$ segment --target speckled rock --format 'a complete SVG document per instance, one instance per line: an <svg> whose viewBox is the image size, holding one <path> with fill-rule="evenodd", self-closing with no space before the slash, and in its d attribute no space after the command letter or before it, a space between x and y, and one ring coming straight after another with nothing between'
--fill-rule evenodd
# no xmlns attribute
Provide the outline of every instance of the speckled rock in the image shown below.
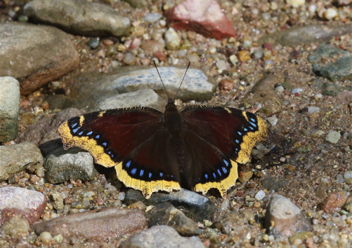
<svg viewBox="0 0 352 248"><path fill-rule="evenodd" d="M62 148L60 148L51 153L46 159L44 164L45 172L45 179L52 183L60 183L71 180L91 180L99 174L94 167L93 158L89 153L75 147L67 150L66 151Z"/></svg>
<svg viewBox="0 0 352 248"><path fill-rule="evenodd" d="M325 77L333 81L345 79L352 79L352 54L346 51L332 46L327 44L319 46L308 58L308 62L312 63L313 70L317 75ZM333 59L329 62L324 61L324 62L321 61L324 56L325 59Z"/></svg>
<svg viewBox="0 0 352 248"><path fill-rule="evenodd" d="M327 42L332 38L338 36L343 36L341 35L352 33L352 24L348 23L349 24L329 25L315 24L313 25L299 26L287 29L281 32L276 32L273 34L262 36L258 41L259 44L269 43L276 44L276 43L289 46L294 46L303 44L307 44L311 43L316 42L322 43Z"/></svg>
<svg viewBox="0 0 352 248"><path fill-rule="evenodd" d="M118 108L139 107L150 107L156 109L163 110L166 105L166 100L162 98L151 89L146 89L144 90L140 90L123 94L121 94L104 99L99 103L97 110L102 110Z"/></svg>
<svg viewBox="0 0 352 248"><path fill-rule="evenodd" d="M59 1L53 0L35 0L28 3L24 6L24 14L34 21L41 23L47 23L61 28L71 33L76 34L90 36L105 36L107 35L120 36L128 34L131 25L129 18L121 16L113 9L106 5L80 0L63 0Z"/></svg>
<svg viewBox="0 0 352 248"><path fill-rule="evenodd" d="M0 90L1 88L0 95L0 143L7 142L12 140L16 137L18 129L18 118L20 103L20 97L19 82L15 79L11 77L0 77Z"/></svg>
<svg viewBox="0 0 352 248"><path fill-rule="evenodd" d="M0 146L0 181L6 180L12 175L26 169L30 166L33 167L37 167L43 165L43 158L41 153L38 147L31 143L23 143L19 144L5 146Z"/></svg>
<svg viewBox="0 0 352 248"><path fill-rule="evenodd" d="M27 129L18 135L16 139L16 143L29 142L39 145L47 142L53 140L61 138L57 132L58 127L65 121L71 118L83 113L77 109L73 108L68 108L58 113L52 117L46 117L39 121L27 127ZM59 146L62 147L62 145Z"/></svg>
<svg viewBox="0 0 352 248"><path fill-rule="evenodd" d="M121 238L125 235L130 235L145 229L147 225L146 220L141 210L137 210L109 208L102 208L104 209L99 209L76 214L68 215L64 217L55 218L48 221L37 223L30 227L39 235L44 231L50 232L52 236L61 235L66 238L78 238L99 241L104 241L110 239L117 239Z"/></svg>
<svg viewBox="0 0 352 248"><path fill-rule="evenodd" d="M1 44L0 49L0 76L11 76L19 80L21 94L25 95L41 87L50 81L57 79L71 71L77 67L79 63L79 56L69 36L63 32L53 27L13 23L5 23L0 26L0 40Z"/></svg>
<svg viewBox="0 0 352 248"><path fill-rule="evenodd" d="M27 220L29 224L33 224L34 222L38 221L44 210L46 205L46 197L41 193L36 191L15 187L2 187L0 190L0 226L4 223L8 221L12 216L17 215L21 215Z"/></svg>
<svg viewBox="0 0 352 248"><path fill-rule="evenodd" d="M165 248L203 248L205 247L202 242L198 239L186 238L181 236L171 227L162 225L160 226L155 226L136 235L130 238L124 242L119 246L122 248L152 248L156 247Z"/></svg>
<svg viewBox="0 0 352 248"><path fill-rule="evenodd" d="M215 38L220 40L224 38L234 37L236 36L236 32L230 21L227 18L221 10L220 6L218 4L215 0L186 0L166 12L166 16L170 26L176 29L181 29L192 30L203 35L207 37Z"/></svg>
<svg viewBox="0 0 352 248"><path fill-rule="evenodd" d="M305 218L303 214L297 206L293 204L290 200L278 194L272 195L266 211L265 220L265 226L268 233L277 237L287 237L299 232L307 231L311 231L312 227L309 221Z"/></svg>
<svg viewBox="0 0 352 248"><path fill-rule="evenodd" d="M337 210L337 208L342 208L346 202L348 197L350 193L343 191L339 191L331 194L326 198L325 198L323 202L319 203L318 208L322 210L327 213L331 213Z"/></svg>
<svg viewBox="0 0 352 248"><path fill-rule="evenodd" d="M1 226L1 230L6 234L12 237L23 234L27 234L30 229L30 226L26 218L23 217L19 215L16 215L14 216Z"/></svg>
<svg viewBox="0 0 352 248"><path fill-rule="evenodd" d="M151 227L157 225L167 225L173 227L180 235L185 236L200 235L201 231L196 225L194 221L185 216L181 211L176 208L170 203L166 202L168 203L164 203L156 205L150 210L146 213L146 217L148 220L148 226Z"/></svg>

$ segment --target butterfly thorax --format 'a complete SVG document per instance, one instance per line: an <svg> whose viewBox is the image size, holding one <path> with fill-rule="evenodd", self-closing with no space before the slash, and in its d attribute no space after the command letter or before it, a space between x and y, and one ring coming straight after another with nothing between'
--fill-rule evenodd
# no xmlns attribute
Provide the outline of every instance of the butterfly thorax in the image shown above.
<svg viewBox="0 0 352 248"><path fill-rule="evenodd" d="M164 113L164 126L172 136L177 135L181 132L182 124L182 119L181 115L176 106L170 98L169 100Z"/></svg>

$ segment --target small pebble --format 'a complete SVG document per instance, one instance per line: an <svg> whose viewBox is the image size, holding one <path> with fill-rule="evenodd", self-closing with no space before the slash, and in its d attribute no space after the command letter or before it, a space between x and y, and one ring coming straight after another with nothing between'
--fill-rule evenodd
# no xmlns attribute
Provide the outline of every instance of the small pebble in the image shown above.
<svg viewBox="0 0 352 248"><path fill-rule="evenodd" d="M219 70L226 70L228 69L228 65L226 61L224 60L220 60L216 62L216 65Z"/></svg>
<svg viewBox="0 0 352 248"><path fill-rule="evenodd" d="M169 28L165 34L165 44L166 48L170 50L174 50L180 47L181 42L181 38L180 37L177 33L173 28Z"/></svg>
<svg viewBox="0 0 352 248"><path fill-rule="evenodd" d="M231 55L229 58L230 62L234 65L236 65L238 63L238 59L236 55Z"/></svg>
<svg viewBox="0 0 352 248"><path fill-rule="evenodd" d="M250 53L248 51L244 50L243 50L238 53L238 57L239 61L244 62L248 61L250 58Z"/></svg>
<svg viewBox="0 0 352 248"><path fill-rule="evenodd" d="M95 49L99 46L99 38L90 38L87 44L90 48Z"/></svg>
<svg viewBox="0 0 352 248"><path fill-rule="evenodd" d="M309 106L308 109L308 114L311 115L315 113L319 113L320 109L319 107L313 106Z"/></svg>
<svg viewBox="0 0 352 248"><path fill-rule="evenodd" d="M260 49L254 52L254 58L257 59L258 59L262 58L264 53L262 49Z"/></svg>
<svg viewBox="0 0 352 248"><path fill-rule="evenodd" d="M294 94L303 92L303 89L301 88L296 88L291 91L293 95Z"/></svg>
<svg viewBox="0 0 352 248"><path fill-rule="evenodd" d="M275 92L277 92L278 94L282 94L280 93L284 92L284 87L283 86L279 86L275 88Z"/></svg>
<svg viewBox="0 0 352 248"><path fill-rule="evenodd" d="M326 141L332 143L332 144L336 144L339 140L341 136L341 134L339 132L335 131L330 131L326 137L325 138Z"/></svg>
<svg viewBox="0 0 352 248"><path fill-rule="evenodd" d="M54 242L59 244L62 243L64 239L62 235L60 234L55 236L54 235L53 240L56 241Z"/></svg>
<svg viewBox="0 0 352 248"><path fill-rule="evenodd" d="M267 119L272 126L276 126L276 125L278 121L278 117L277 119L276 115L272 116L267 118Z"/></svg>
<svg viewBox="0 0 352 248"><path fill-rule="evenodd" d="M352 171L346 171L344 174L344 178L347 184L350 185L352 184Z"/></svg>
<svg viewBox="0 0 352 248"><path fill-rule="evenodd" d="M297 7L301 6L305 4L305 0L286 0L287 4L291 5L293 7Z"/></svg>
<svg viewBox="0 0 352 248"><path fill-rule="evenodd" d="M260 190L260 192L259 190L255 196L255 199L259 201L261 201L266 195L264 191L262 190Z"/></svg>
<svg viewBox="0 0 352 248"><path fill-rule="evenodd" d="M44 244L49 244L51 242L52 238L52 237L51 233L50 233L46 231L45 231L41 233L40 236L41 239Z"/></svg>
<svg viewBox="0 0 352 248"><path fill-rule="evenodd" d="M125 198L125 192L119 192L118 196L118 200L123 201Z"/></svg>
<svg viewBox="0 0 352 248"><path fill-rule="evenodd" d="M127 53L124 55L123 62L127 65L135 65L137 60L137 58L131 53Z"/></svg>
<svg viewBox="0 0 352 248"><path fill-rule="evenodd" d="M325 19L330 20L331 20L337 16L337 10L334 8L328 8L324 13L323 15Z"/></svg>
<svg viewBox="0 0 352 248"><path fill-rule="evenodd" d="M162 15L159 13L149 13L145 15L144 20L150 23L153 23L157 21L162 18Z"/></svg>

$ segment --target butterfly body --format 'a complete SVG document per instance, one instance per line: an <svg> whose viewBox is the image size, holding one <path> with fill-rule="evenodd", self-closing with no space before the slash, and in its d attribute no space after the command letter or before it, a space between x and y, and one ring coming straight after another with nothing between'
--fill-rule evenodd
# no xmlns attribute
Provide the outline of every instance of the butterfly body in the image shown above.
<svg viewBox="0 0 352 248"><path fill-rule="evenodd" d="M263 140L266 136L266 126L263 120L254 114L231 108L197 106L187 107L179 111L173 101L169 99L164 113L148 108L115 109L91 113L73 118L62 124L58 130L62 138L65 148L76 146L80 147L90 152L97 163L107 167L115 167L117 176L126 186L140 190L148 199L152 193L160 190L169 191L185 188L205 193L212 188L217 188L223 197L230 187L234 186L237 178L237 163L248 163L251 151L256 142Z"/></svg>

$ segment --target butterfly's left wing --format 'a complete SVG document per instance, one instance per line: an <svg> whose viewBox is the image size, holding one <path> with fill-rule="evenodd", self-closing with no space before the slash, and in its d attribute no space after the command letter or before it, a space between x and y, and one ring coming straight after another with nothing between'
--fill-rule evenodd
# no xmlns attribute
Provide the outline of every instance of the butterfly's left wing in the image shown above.
<svg viewBox="0 0 352 248"><path fill-rule="evenodd" d="M188 174L192 175L191 181L195 183L195 190L205 193L211 188L218 188L222 196L230 186L234 185L237 178L237 163L245 163L249 161L251 150L258 141L264 140L267 135L267 127L263 120L259 117L251 113L232 108L216 107L188 107L181 111L181 113L185 125L184 129L195 137L187 141L193 143L193 147L202 146L203 152L193 156L192 158L194 166L190 166ZM192 135L188 134L183 137L189 137Z"/></svg>

